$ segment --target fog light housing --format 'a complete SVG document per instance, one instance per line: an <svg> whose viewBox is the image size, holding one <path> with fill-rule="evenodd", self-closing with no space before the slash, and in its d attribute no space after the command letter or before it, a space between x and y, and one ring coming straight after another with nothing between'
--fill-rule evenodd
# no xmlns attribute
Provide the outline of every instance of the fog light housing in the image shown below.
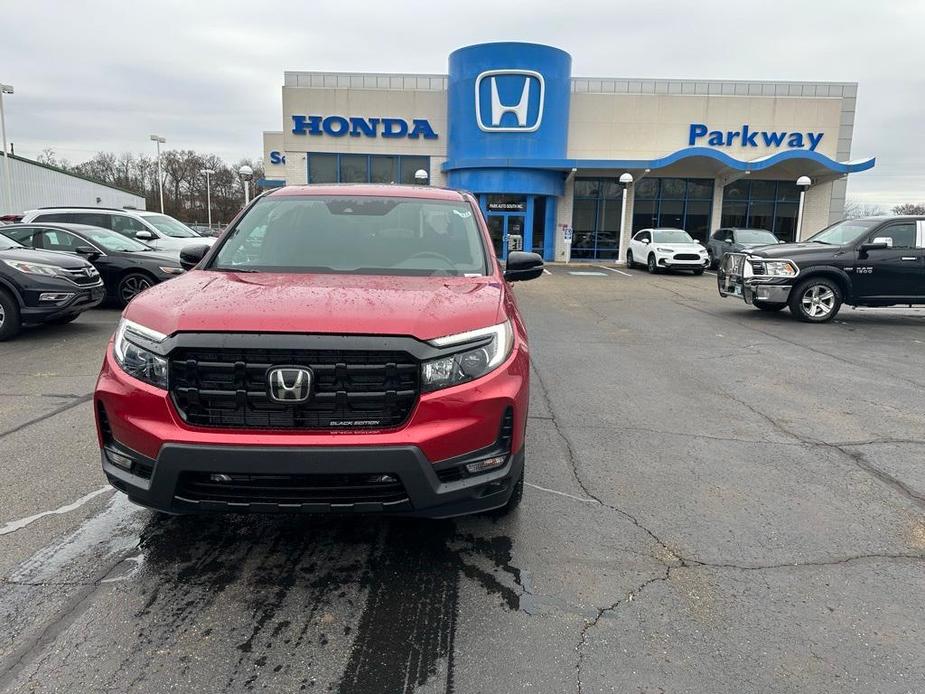
<svg viewBox="0 0 925 694"><path fill-rule="evenodd" d="M469 463L465 465L467 471L471 474L476 474L497 468L503 466L507 459L507 455L501 455Z"/></svg>
<svg viewBox="0 0 925 694"><path fill-rule="evenodd" d="M73 297L74 293L58 292L45 292L40 294L39 299L40 302L59 302L67 300Z"/></svg>
<svg viewBox="0 0 925 694"><path fill-rule="evenodd" d="M118 467L127 471L131 471L133 462L132 458L110 448L106 448L105 451L106 457L109 462Z"/></svg>

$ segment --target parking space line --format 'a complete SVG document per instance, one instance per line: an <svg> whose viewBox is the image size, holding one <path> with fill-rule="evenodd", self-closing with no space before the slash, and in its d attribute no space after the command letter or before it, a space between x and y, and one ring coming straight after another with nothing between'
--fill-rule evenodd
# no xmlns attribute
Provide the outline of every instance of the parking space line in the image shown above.
<svg viewBox="0 0 925 694"><path fill-rule="evenodd" d="M620 270L606 266L594 266L599 267L606 270L628 277L632 277L633 275L629 273Z"/></svg>
<svg viewBox="0 0 925 694"><path fill-rule="evenodd" d="M585 271L568 271L568 274L575 276L600 276L602 277L607 276L605 272Z"/></svg>
<svg viewBox="0 0 925 694"><path fill-rule="evenodd" d="M108 491L113 491L113 488L108 485L96 490L84 496L69 504L50 511L46 511L24 518L15 521L11 521L0 527L0 536L8 534L19 530L44 517L51 515L58 515L70 512L78 508L98 496Z"/></svg>
<svg viewBox="0 0 925 694"><path fill-rule="evenodd" d="M543 273L544 271L544 274L550 275L552 274L548 269L544 268Z"/></svg>

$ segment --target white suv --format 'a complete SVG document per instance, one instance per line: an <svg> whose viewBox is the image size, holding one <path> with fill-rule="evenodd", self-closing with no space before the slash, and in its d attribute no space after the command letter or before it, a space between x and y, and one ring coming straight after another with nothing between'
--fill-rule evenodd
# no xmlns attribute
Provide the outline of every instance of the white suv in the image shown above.
<svg viewBox="0 0 925 694"><path fill-rule="evenodd" d="M178 251L185 247L195 245L212 245L216 239L201 236L179 221L167 215L150 211L107 208L83 207L46 207L25 212L22 223L57 222L83 224L110 229L128 237L140 240L158 250L169 251Z"/></svg>

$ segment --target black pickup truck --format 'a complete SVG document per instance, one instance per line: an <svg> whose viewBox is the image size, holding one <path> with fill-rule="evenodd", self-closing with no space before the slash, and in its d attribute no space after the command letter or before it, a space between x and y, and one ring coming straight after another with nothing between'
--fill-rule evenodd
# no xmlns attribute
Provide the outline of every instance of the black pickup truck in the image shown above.
<svg viewBox="0 0 925 694"><path fill-rule="evenodd" d="M793 317L804 321L820 323L834 319L843 304L874 307L925 304L925 217L871 217L838 222L800 243L775 245L749 249L747 253L727 253L716 274L720 296L735 296L763 311L778 311L788 306Z"/></svg>

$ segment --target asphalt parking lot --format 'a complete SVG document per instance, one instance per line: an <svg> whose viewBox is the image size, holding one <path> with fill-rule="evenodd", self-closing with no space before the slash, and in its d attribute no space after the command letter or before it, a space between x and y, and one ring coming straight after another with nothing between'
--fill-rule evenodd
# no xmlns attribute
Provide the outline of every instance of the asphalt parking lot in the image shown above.
<svg viewBox="0 0 925 694"><path fill-rule="evenodd" d="M119 315L112 309L90 311L72 325L35 329L0 347L0 692L320 691L347 692L925 692L925 310L844 310L835 323L809 326L717 296L712 276L658 275L596 266L557 268L516 290L529 327L534 368L527 442L527 490L521 510L507 519L474 518L436 522L362 518L270 517L195 517L160 520L106 488L99 464L89 398L106 342Z"/></svg>

